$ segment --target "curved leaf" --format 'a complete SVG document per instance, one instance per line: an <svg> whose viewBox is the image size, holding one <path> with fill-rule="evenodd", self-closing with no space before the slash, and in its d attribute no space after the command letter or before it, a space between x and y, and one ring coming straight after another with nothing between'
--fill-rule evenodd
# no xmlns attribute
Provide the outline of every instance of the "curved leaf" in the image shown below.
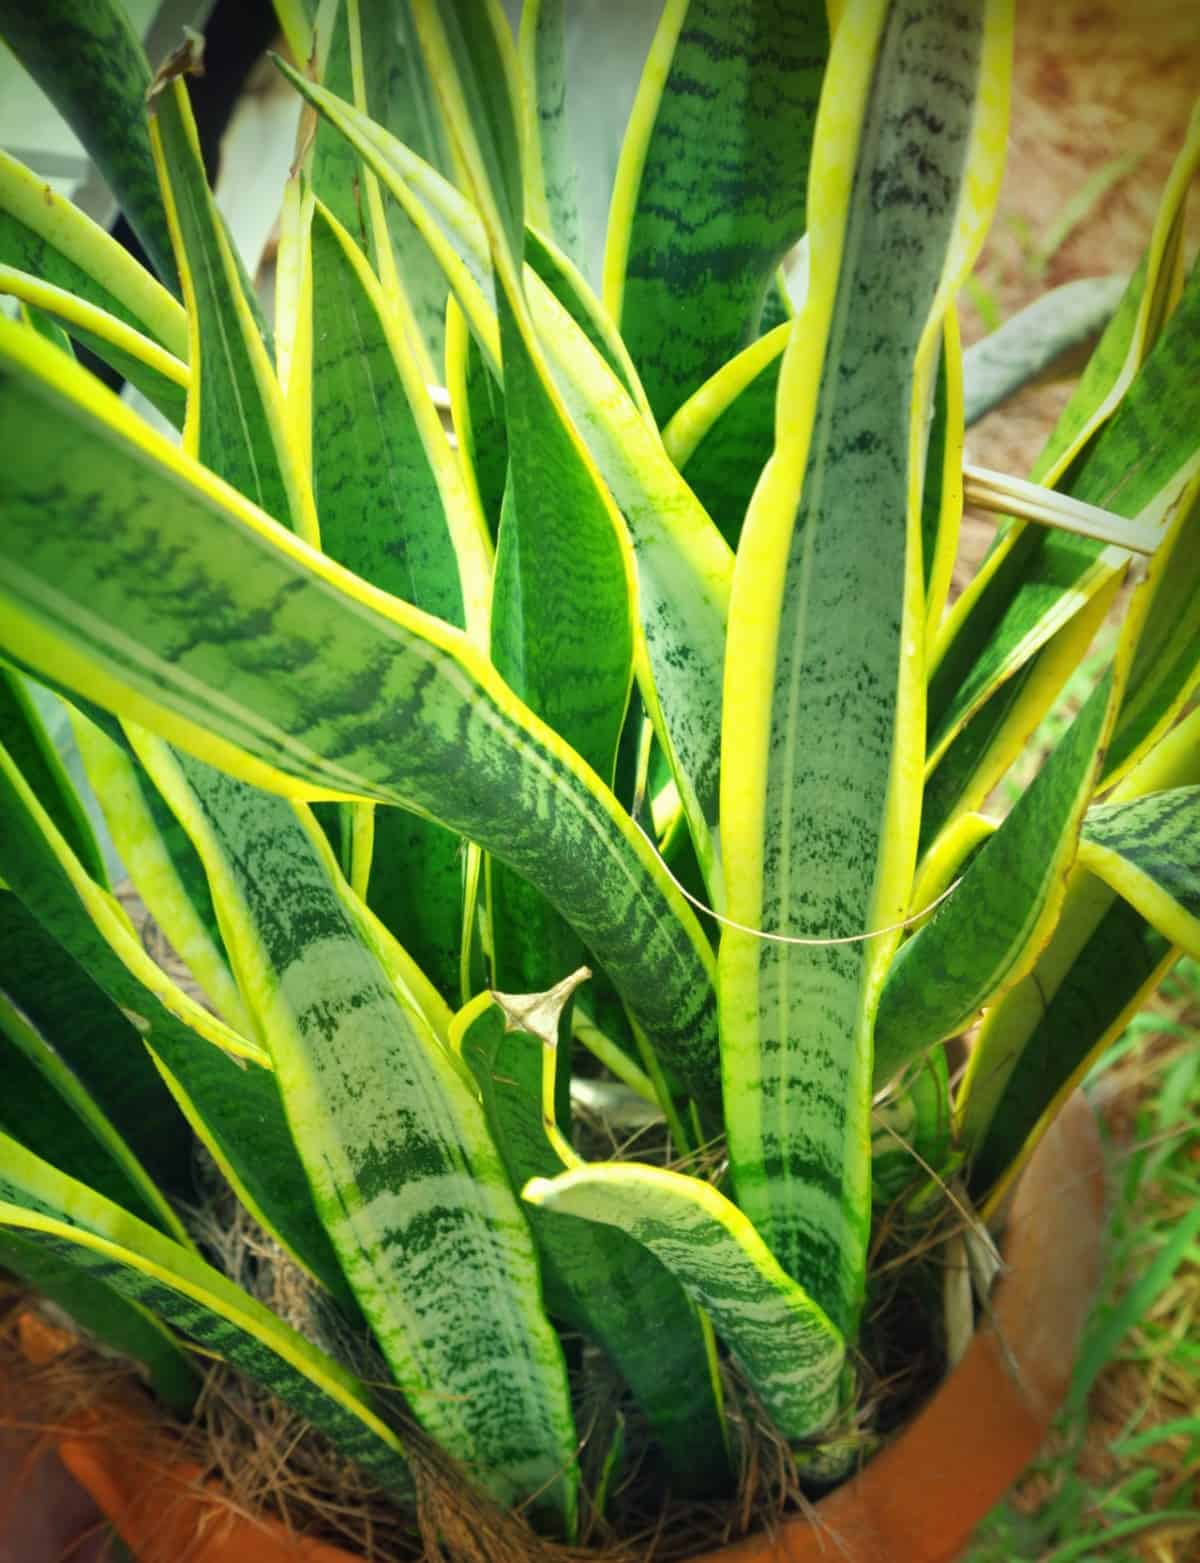
<svg viewBox="0 0 1200 1563"><path fill-rule="evenodd" d="M145 97L151 83L149 65L119 0L48 0L36 6L17 0L0 2L0 34L72 128L102 174L162 281L174 288L176 275L163 206L155 176L145 121Z"/></svg>
<svg viewBox="0 0 1200 1563"><path fill-rule="evenodd" d="M370 588L303 545L202 469L158 439L85 375L19 327L0 329L0 441L15 454L0 477L9 521L0 538L0 644L63 680L248 780L296 796L395 801L468 836L530 878L572 923L663 1057L697 1096L712 1102L716 1080L715 1002L708 942L642 836L601 783L514 696L460 633Z"/></svg>
<svg viewBox="0 0 1200 1563"><path fill-rule="evenodd" d="M1089 810L1084 822L1079 863L1108 884L1169 941L1194 957L1200 957L1200 785L1167 790L1127 802L1096 806Z"/></svg>
<svg viewBox="0 0 1200 1563"><path fill-rule="evenodd" d="M129 252L85 214L12 157L0 149L0 260L94 305L150 338L179 359L186 359L188 347L187 317L182 307Z"/></svg>
<svg viewBox="0 0 1200 1563"><path fill-rule="evenodd" d="M172 1327L259 1381L299 1413L305 1422L324 1431L344 1454L358 1461L380 1484L402 1499L412 1496L412 1486L399 1439L372 1408L365 1386L216 1270L131 1215L31 1155L7 1136L0 1136L0 1225L54 1258L73 1265L169 1322Z"/></svg>
<svg viewBox="0 0 1200 1563"><path fill-rule="evenodd" d="M640 1404L677 1480L693 1492L708 1492L728 1476L724 1430L705 1335L696 1312L676 1280L652 1254L624 1233L592 1223L579 1224L534 1206L528 1213L540 1257L548 1310L588 1336L606 1352ZM514 1187L520 1189L532 1176L556 1174L562 1167L545 1134L542 1117L542 1047L547 1041L517 1022L494 994L484 993L457 1014L451 1042L474 1074L493 1136ZM551 1018L549 1036L556 1036L557 1020Z"/></svg>
<svg viewBox="0 0 1200 1563"><path fill-rule="evenodd" d="M630 1163L596 1163L549 1178L532 1178L523 1189L524 1200L545 1211L615 1226L643 1245L675 1275L686 1292L709 1313L784 1437L797 1440L817 1434L837 1412L845 1350L842 1336L806 1290L786 1275L751 1224L733 1204L701 1180L657 1168Z"/></svg>
<svg viewBox="0 0 1200 1563"><path fill-rule="evenodd" d="M341 880L319 827L285 800L255 790L157 742L144 746L146 763L206 863L239 979L270 1047L281 1097L322 1225L410 1407L427 1431L501 1501L514 1502L550 1486L549 1502L570 1520L575 1437L559 1344L542 1314L531 1240L489 1138L478 1103L420 1012L408 1007L348 907L353 895Z"/></svg>

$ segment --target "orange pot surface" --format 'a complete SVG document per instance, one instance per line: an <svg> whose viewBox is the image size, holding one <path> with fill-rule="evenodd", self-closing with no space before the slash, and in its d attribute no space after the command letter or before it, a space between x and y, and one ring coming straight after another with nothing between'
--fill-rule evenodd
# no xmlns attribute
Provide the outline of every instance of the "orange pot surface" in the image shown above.
<svg viewBox="0 0 1200 1563"><path fill-rule="evenodd" d="M695 1559L693 1563L953 1563L974 1529L1036 1454L1067 1391L1076 1346L1100 1273L1104 1197L1102 1156L1095 1123L1082 1095L1075 1095L1048 1131L1019 1184L1011 1209L1004 1247L1006 1269L994 1293L990 1320L977 1331L963 1359L913 1422L858 1475L817 1504L815 1524L798 1515L770 1534L756 1535ZM114 1524L140 1563L355 1563L346 1551L297 1538L276 1522L244 1514L199 1480L198 1469L164 1461L160 1433L133 1425L126 1414L116 1441L100 1439L85 1425L58 1443L60 1457Z"/></svg>

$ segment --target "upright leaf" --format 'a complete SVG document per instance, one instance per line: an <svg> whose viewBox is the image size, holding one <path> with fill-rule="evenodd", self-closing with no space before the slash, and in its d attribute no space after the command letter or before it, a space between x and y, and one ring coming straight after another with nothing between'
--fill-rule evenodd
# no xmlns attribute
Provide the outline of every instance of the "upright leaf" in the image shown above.
<svg viewBox="0 0 1200 1563"><path fill-rule="evenodd" d="M644 381L655 416L663 426L686 398L756 335L766 293L780 260L806 230L809 153L828 45L826 6L816 0L670 0L663 11L626 136L613 199L605 261L605 298Z"/></svg>
<svg viewBox="0 0 1200 1563"><path fill-rule="evenodd" d="M897 923L907 910L918 824L925 597L920 542L924 431L936 347L948 301L977 249L998 187L1005 131L1010 15L1003 4L901 8L865 0L846 9L836 32L813 148L809 293L792 329L780 380L775 451L751 506L736 563L727 660L721 796L729 916L745 927L820 940L847 939ZM739 1202L789 1274L802 1278L837 1328L852 1332L862 1300L869 1206L870 1037L879 990L896 935L822 946L773 943L725 928L720 949L722 1060L730 1150Z"/></svg>
<svg viewBox="0 0 1200 1563"><path fill-rule="evenodd" d="M524 82L524 138L527 209L533 222L544 228L579 268L585 265L577 200L577 177L568 132L565 7L564 0L529 0L522 8L519 38L520 55Z"/></svg>
<svg viewBox="0 0 1200 1563"><path fill-rule="evenodd" d="M574 1501L574 1432L559 1342L542 1314L531 1238L491 1143L477 1099L419 1011L406 1004L348 906L353 895L341 880L320 828L287 801L261 792L157 743L145 750L147 762L208 867L235 967L271 1050L281 1098L319 1215L365 1316L415 1416L444 1449L503 1503L543 1493L570 1528Z"/></svg>

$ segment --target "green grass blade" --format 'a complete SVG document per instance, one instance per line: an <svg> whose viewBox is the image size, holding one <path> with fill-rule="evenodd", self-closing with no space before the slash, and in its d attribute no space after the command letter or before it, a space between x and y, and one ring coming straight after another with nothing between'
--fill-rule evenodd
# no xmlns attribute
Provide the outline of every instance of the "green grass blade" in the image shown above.
<svg viewBox="0 0 1200 1563"><path fill-rule="evenodd" d="M88 302L150 338L179 359L186 359L188 344L187 318L181 305L125 249L67 199L58 194L15 159L0 150L0 260Z"/></svg>
<svg viewBox="0 0 1200 1563"><path fill-rule="evenodd" d="M0 5L0 34L75 132L110 188L162 281L174 288L176 275L167 223L155 175L145 121L145 95L150 85L150 70L143 51L119 0L49 0L37 6L5 0Z"/></svg>
<svg viewBox="0 0 1200 1563"><path fill-rule="evenodd" d="M180 1221L126 1143L50 1043L41 1035L7 993L0 989L0 1079L3 1085L0 1113L5 1129L26 1147L186 1245L191 1246Z"/></svg>
<svg viewBox="0 0 1200 1563"><path fill-rule="evenodd" d="M894 925L908 910L918 831L925 591L920 562L921 451L943 314L978 245L998 188L1005 131L1010 18L999 8L977 5L965 13L887 11L881 2L848 11L835 36L813 153L812 259L806 305L793 323L780 379L775 452L755 495L739 548L730 618L720 811L730 917L747 928L833 941ZM720 947L721 1040L730 1151L739 1202L788 1272L803 1282L837 1327L852 1335L861 1306L870 1211L869 1122L873 1013L897 935L823 947L772 943L725 928ZM903 284L891 256L904 253Z"/></svg>
<svg viewBox="0 0 1200 1563"><path fill-rule="evenodd" d="M1023 976L1050 935L1061 907L1067 874L1076 855L1084 813L1093 793L1105 739L1114 720L1117 687L1110 669L1022 798L972 861L956 890L901 947L887 973L876 1016L874 1078L878 1089L922 1051L965 1028L975 1014Z"/></svg>
<svg viewBox="0 0 1200 1563"><path fill-rule="evenodd" d="M617 1227L642 1244L675 1274L682 1287L710 1315L785 1438L800 1439L819 1433L837 1411L845 1350L842 1336L806 1290L785 1274L755 1229L738 1208L705 1182L657 1168L629 1163L597 1164L526 1183L522 1197L539 1209Z"/></svg>
<svg viewBox="0 0 1200 1563"><path fill-rule="evenodd" d="M705 1336L693 1306L672 1274L647 1250L626 1234L594 1223L579 1223L534 1206L527 1212L540 1255L548 1309L600 1345L622 1375L648 1419L676 1480L694 1492L710 1492L728 1476L724 1430L714 1387ZM554 1176L562 1167L545 1134L542 1118L542 1040L516 1024L492 994L481 994L459 1013L452 1029L452 1042L476 1078L490 1127L514 1187L520 1189L532 1176Z"/></svg>
<svg viewBox="0 0 1200 1563"><path fill-rule="evenodd" d="M1084 822L1079 862L1129 902L1161 935L1193 956L1200 955L1200 785L1158 792L1143 798L1091 808Z"/></svg>
<svg viewBox="0 0 1200 1563"><path fill-rule="evenodd" d="M653 44L623 147L610 217L605 264L605 303L620 326L659 422L664 425L686 398L757 334L764 299L783 254L806 231L809 154L828 45L826 6L818 0L668 0Z"/></svg>
<svg viewBox="0 0 1200 1563"><path fill-rule="evenodd" d="M184 436L185 449L216 470L272 516L315 544L318 531L312 497L294 452L287 446L282 395L240 275L238 262L207 184L185 82L177 75L166 81L154 102L150 134L163 191L189 317L191 382Z"/></svg>
<svg viewBox="0 0 1200 1563"><path fill-rule="evenodd" d="M158 743L147 762L206 863L238 976L269 1044L285 1112L319 1212L364 1314L414 1414L431 1436L501 1502L516 1502L540 1491L571 1527L575 1436L559 1342L542 1313L532 1242L470 1086L418 1011L407 1007L346 904L351 898L318 825L285 800L265 794Z"/></svg>
<svg viewBox="0 0 1200 1563"><path fill-rule="evenodd" d="M36 1289L39 1295L64 1311L79 1328L111 1350L142 1364L157 1399L185 1417L191 1411L201 1387L201 1378L173 1334L147 1310L129 1300L95 1276L10 1227L0 1230L0 1264Z"/></svg>
<svg viewBox="0 0 1200 1563"><path fill-rule="evenodd" d="M524 86L525 201L530 220L547 232L576 266L583 268L584 258L577 197L578 178L571 151L568 124L565 17L564 0L530 0L522 9L518 43Z"/></svg>
<svg viewBox="0 0 1200 1563"><path fill-rule="evenodd" d="M521 704L462 634L370 588L294 539L230 489L145 429L124 407L27 330L0 321L0 440L13 454L2 479L9 522L0 538L0 645L51 676L256 784L296 796L397 802L475 840L537 884L575 928L665 1060L695 1095L712 1102L717 1081L713 963L706 938L650 848L601 782Z"/></svg>
<svg viewBox="0 0 1200 1563"><path fill-rule="evenodd" d="M964 356L965 422L970 427L1069 352L1088 342L1108 324L1128 288L1128 277L1106 276L1082 278L1049 290L967 350Z"/></svg>
<svg viewBox="0 0 1200 1563"><path fill-rule="evenodd" d="M164 1319L171 1327L258 1380L301 1414L305 1421L327 1433L338 1447L401 1499L411 1496L412 1486L399 1440L372 1408L364 1385L214 1269L118 1207L33 1156L7 1136L0 1136L0 1225L54 1257L73 1264Z"/></svg>

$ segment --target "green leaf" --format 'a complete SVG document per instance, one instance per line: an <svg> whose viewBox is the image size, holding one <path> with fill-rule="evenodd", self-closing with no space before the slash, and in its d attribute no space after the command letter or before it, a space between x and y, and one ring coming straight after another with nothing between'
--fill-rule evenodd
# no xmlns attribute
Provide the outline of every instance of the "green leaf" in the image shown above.
<svg viewBox="0 0 1200 1563"><path fill-rule="evenodd" d="M461 633L364 585L275 525L240 496L156 437L86 375L24 329L0 321L0 443L14 454L4 472L8 524L0 535L0 647L53 677L250 781L299 797L397 802L467 836L529 877L573 925L664 1059L695 1095L711 1103L716 1093L715 999L708 941L646 842L598 779L516 699Z"/></svg>
<svg viewBox="0 0 1200 1563"><path fill-rule="evenodd" d="M1084 822L1080 863L1105 882L1135 908L1165 938L1193 956L1200 956L1200 786L1188 786L1155 793L1147 797L1090 808Z"/></svg>
<svg viewBox="0 0 1200 1563"><path fill-rule="evenodd" d="M963 382L962 350L956 309L952 307L946 313L931 400L929 429L925 451L921 518L923 575L925 586L927 635L931 635L942 617L958 551L962 506L962 472L964 457Z"/></svg>
<svg viewBox="0 0 1200 1563"><path fill-rule="evenodd" d="M191 382L184 436L185 449L221 474L268 513L313 543L318 530L311 493L285 438L283 401L268 354L250 307L234 253L206 181L196 130L184 81L177 76L166 82L154 102L151 141L163 188L189 318Z"/></svg>
<svg viewBox="0 0 1200 1563"><path fill-rule="evenodd" d="M453 158L431 79L421 65L411 2L383 6L348 0L339 8L322 77L325 86L371 116L449 178L453 173ZM331 127L322 123L317 129L312 162L313 190L358 243L366 244L376 272L390 283L400 277L408 307L417 329L417 351L427 379L434 379L442 356L447 286L439 268L401 207L391 202L376 206L369 173L364 174L352 150Z"/></svg>
<svg viewBox="0 0 1200 1563"><path fill-rule="evenodd" d="M1165 401L1146 407L1146 421L1154 431L1147 449L1146 431L1130 423L1108 446L1107 458L1081 475L1078 469L1080 455L1092 454L1100 432L1124 404L1143 364L1157 347L1171 302L1180 253L1181 227L1176 220L1200 158L1200 110L1164 190L1149 247L1032 472L1033 479L1131 518L1139 514L1169 478L1169 471L1147 472L1171 453L1170 430L1160 428L1156 415L1169 412ZM1079 577L1080 564L1101 563L1100 551L1094 544L1060 558L1050 545L1076 542L1018 522L1005 530L982 568L947 617L933 650L929 694L930 751L935 759L1003 675L1008 676L1061 626L1062 610L1081 607L1095 578ZM1186 323L1171 354L1187 349L1190 328ZM1043 624L1037 616L1039 576L1043 593ZM1123 480L1132 473L1137 491L1130 493ZM1028 636L1030 622L1041 630L1040 639ZM1044 613L1058 605L1060 617ZM1168 387L1152 384L1156 396ZM1189 386L1180 385L1185 402Z"/></svg>
<svg viewBox="0 0 1200 1563"><path fill-rule="evenodd" d="M739 548L730 616L727 679L740 698L727 706L722 747L721 812L728 915L744 928L833 943L785 944L724 928L720 948L721 1041L729 1142L738 1200L789 1274L800 1276L839 1330L852 1334L861 1305L869 1222L870 1040L879 990L897 935L859 936L898 923L908 909L919 816L920 721L925 590L920 563L921 447L943 314L977 247L1000 180L1004 113L990 86L1006 77L1007 26L997 12L890 11L880 2L836 33L813 151L809 282L805 306L792 325L780 379L775 452L753 500Z"/></svg>
<svg viewBox="0 0 1200 1563"><path fill-rule="evenodd" d="M585 264L577 200L577 174L572 156L568 126L565 18L564 0L528 0L522 9L519 37L520 60L524 81L525 204L530 220L550 234L562 251L581 269Z"/></svg>
<svg viewBox="0 0 1200 1563"><path fill-rule="evenodd" d="M15 159L0 150L0 261L88 302L145 335L179 359L186 359L188 344L187 318L181 305L130 254L91 219Z"/></svg>
<svg viewBox="0 0 1200 1563"><path fill-rule="evenodd" d="M531 1238L492 1144L476 1097L420 1012L408 1005L346 904L352 899L316 822L285 800L259 792L159 743L146 762L206 863L235 967L271 1051L280 1094L322 1225L408 1404L426 1431L486 1489L506 1504L541 1492L572 1528L575 1436L559 1342L542 1314Z"/></svg>
<svg viewBox="0 0 1200 1563"><path fill-rule="evenodd" d="M668 0L651 50L623 146L610 219L605 265L605 301L621 329L660 423L664 424L688 396L756 335L765 296L784 253L805 233L810 149L828 46L826 6L811 0Z"/></svg>
<svg viewBox="0 0 1200 1563"><path fill-rule="evenodd" d="M118 317L54 285L11 266L0 264L0 293L15 297L60 322L77 342L93 351L141 392L176 428L182 426L189 376L187 365Z"/></svg>
<svg viewBox="0 0 1200 1563"><path fill-rule="evenodd" d="M1088 342L1108 324L1127 290L1129 278L1117 276L1085 277L1048 290L966 351L963 364L966 424L968 428L1072 350Z"/></svg>
<svg viewBox="0 0 1200 1563"><path fill-rule="evenodd" d="M210 1151L249 1212L335 1294L346 1294L328 1239L316 1219L281 1108L277 1084L267 1069L241 1067L221 1050L222 1042L258 1056L261 1050L216 1021L170 982L148 957L117 904L88 879L4 753L0 749L0 873L43 927L145 1035L152 1057L181 1111ZM78 1059L82 1042L68 1025L46 1033L90 1087L90 1064ZM133 1045L133 1056L126 1066L133 1086L142 1067L142 1040L125 1036ZM127 1138L132 1138L126 1115L97 1095ZM37 1022L27 992L13 995ZM113 1036L92 1031L92 1042Z"/></svg>
<svg viewBox="0 0 1200 1563"><path fill-rule="evenodd" d="M0 1225L61 1262L72 1264L168 1322L171 1327L262 1383L400 1499L409 1498L413 1489L399 1440L372 1408L366 1386L214 1269L123 1210L39 1160L5 1135L0 1140Z"/></svg>
<svg viewBox="0 0 1200 1563"><path fill-rule="evenodd" d="M87 872L98 883L107 887L107 876L102 855L83 804L32 701L28 681L15 670L0 663L0 732L7 749L49 816Z"/></svg>
<svg viewBox="0 0 1200 1563"><path fill-rule="evenodd" d="M636 1163L598 1163L526 1183L523 1198L545 1211L615 1226L639 1242L673 1272L686 1292L709 1314L782 1434L789 1439L806 1438L820 1432L837 1411L845 1348L842 1336L806 1290L786 1275L748 1219L714 1188L698 1179Z"/></svg>
<svg viewBox="0 0 1200 1563"><path fill-rule="evenodd" d="M1195 484L1181 505L1178 520L1150 560L1145 588L1150 598L1115 730L1108 750L1102 786L1104 790L1121 780L1166 732L1200 686L1200 484Z"/></svg>
<svg viewBox="0 0 1200 1563"><path fill-rule="evenodd" d="M900 948L886 976L876 1015L874 1077L877 1089L925 1049L965 1028L975 1013L1023 976L1050 935L1061 907L1067 873L1075 857L1083 815L1093 793L1105 739L1114 719L1117 688L1110 668L1039 773L1001 825L972 860L956 890Z"/></svg>
<svg viewBox="0 0 1200 1563"><path fill-rule="evenodd" d="M7 992L0 989L0 1118L5 1130L38 1155L188 1246L192 1246L180 1221L126 1143L46 1037L36 1029Z"/></svg>
<svg viewBox="0 0 1200 1563"><path fill-rule="evenodd" d="M144 906L176 955L183 961L214 1010L231 1028L247 1038L253 1035L252 1025L230 972L203 868L186 837L142 769L128 736L119 724L93 706L92 712L103 719L103 728L74 708L69 708L73 736L114 845Z"/></svg>
<svg viewBox="0 0 1200 1563"><path fill-rule="evenodd" d="M319 506L322 550L365 580L462 629L468 625L467 602L474 626L486 621L491 567L484 520L464 483L412 351L388 317L381 291L346 231L318 204L312 223L313 296L320 301L313 356L313 486ZM367 901L444 994L456 991L461 934L462 867L460 840L431 822L387 810L376 813L374 851L368 883Z"/></svg>
<svg viewBox="0 0 1200 1563"><path fill-rule="evenodd" d="M63 1259L37 1241L6 1227L0 1230L0 1264L35 1288L40 1295L68 1314L76 1326L111 1350L142 1364L155 1395L168 1407L184 1416L191 1412L201 1386L201 1379L172 1333L149 1312L79 1266Z"/></svg>
<svg viewBox="0 0 1200 1563"><path fill-rule="evenodd" d="M115 1125L163 1192L179 1199L192 1196L192 1135L145 1051L133 1023L11 891L0 892L0 948L4 953L4 989L33 1025L48 1038L98 1106Z"/></svg>
<svg viewBox="0 0 1200 1563"><path fill-rule="evenodd" d="M150 84L149 65L119 0L49 0L35 7L16 0L0 2L0 35L75 132L110 188L162 281L174 289L176 276L164 210L155 176L145 120L145 97Z"/></svg>
<svg viewBox="0 0 1200 1563"><path fill-rule="evenodd" d="M467 481L476 496L493 540L498 532L508 467L507 436L502 387L489 369L481 347L470 332L460 306L452 296L448 309L446 335L446 381L451 403L452 422L458 440L460 461Z"/></svg>
<svg viewBox="0 0 1200 1563"><path fill-rule="evenodd" d="M697 1493L710 1492L728 1476L724 1431L706 1338L696 1311L671 1273L646 1249L624 1233L592 1223L583 1224L533 1206L528 1213L539 1254L548 1310L601 1346L622 1375L643 1410L678 1483ZM508 1012L502 999L491 993L478 995L455 1019L451 1042L470 1068L479 1087L488 1123L515 1189L534 1176L554 1176L562 1167L546 1136L542 1119L542 1042Z"/></svg>

